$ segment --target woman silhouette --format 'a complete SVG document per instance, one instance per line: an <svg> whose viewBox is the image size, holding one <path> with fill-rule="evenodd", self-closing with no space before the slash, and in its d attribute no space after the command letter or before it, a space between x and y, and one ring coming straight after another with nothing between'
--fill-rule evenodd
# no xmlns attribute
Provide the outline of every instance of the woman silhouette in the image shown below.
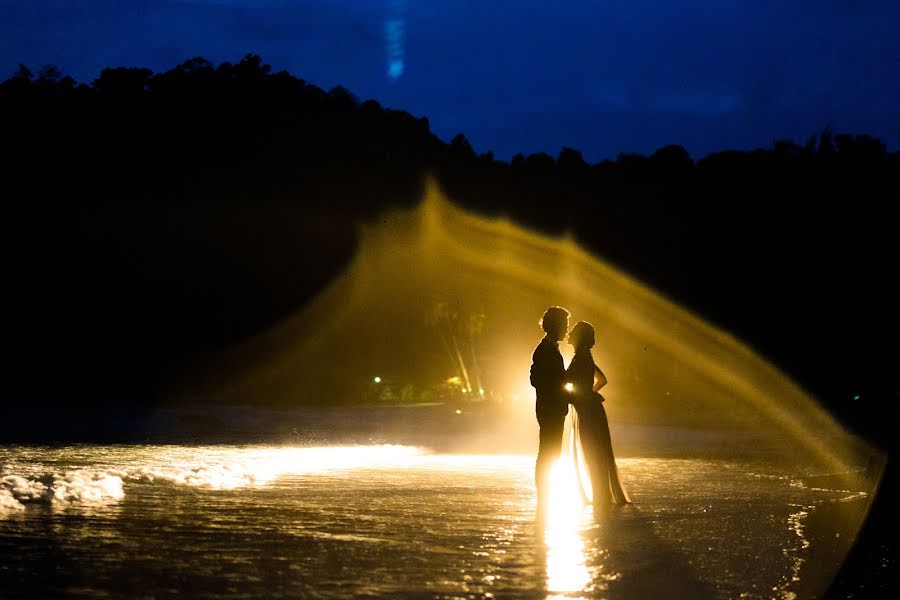
<svg viewBox="0 0 900 600"><path fill-rule="evenodd" d="M568 342L576 352L566 372L566 388L571 394L571 403L575 408L576 416L573 420L575 434L580 441L590 476L593 503L595 512L600 508L612 504L629 504L631 500L620 480L612 448L607 416L603 405L604 399L598 392L607 382L605 375L595 364L590 349L595 345L595 332L592 325L580 320L569 333Z"/></svg>

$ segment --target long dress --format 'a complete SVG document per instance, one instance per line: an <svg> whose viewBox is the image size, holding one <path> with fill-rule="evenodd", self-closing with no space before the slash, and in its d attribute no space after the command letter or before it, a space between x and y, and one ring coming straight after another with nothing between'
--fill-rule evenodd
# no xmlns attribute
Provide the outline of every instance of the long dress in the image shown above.
<svg viewBox="0 0 900 600"><path fill-rule="evenodd" d="M573 423L574 434L584 453L584 458L590 477L591 497L595 510L600 506L611 504L629 504L631 500L620 479L613 452L608 422L601 395L593 391L595 373L599 371L594 362L589 349L577 350L566 372L566 381L572 384L572 403L575 408L576 416Z"/></svg>

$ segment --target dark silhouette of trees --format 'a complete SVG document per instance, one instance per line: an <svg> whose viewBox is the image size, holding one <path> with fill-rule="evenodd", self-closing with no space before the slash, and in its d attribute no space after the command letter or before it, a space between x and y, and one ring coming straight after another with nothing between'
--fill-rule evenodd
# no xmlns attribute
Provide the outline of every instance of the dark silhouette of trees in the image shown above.
<svg viewBox="0 0 900 600"><path fill-rule="evenodd" d="M439 144L424 120L371 103L361 106L348 90L338 87L327 93L283 72L274 74L257 56L249 55L236 64L191 59L162 74L141 68L105 68L91 85L77 85L54 67L42 67L36 77L24 66L0 87L5 133L2 155L5 187L2 250L5 279L4 315L9 341L2 358L12 376L4 382L7 395L116 397L124 390L152 398L158 378L181 359L250 335L303 304L352 257L358 220L374 216L391 202L412 203L418 199L427 158ZM40 377L49 368L56 376Z"/></svg>
<svg viewBox="0 0 900 600"><path fill-rule="evenodd" d="M4 131L2 155L4 191L0 254L3 258L6 395L119 397L123 388L150 397L168 369L191 356L254 334L300 307L340 271L355 249L357 224L397 204L410 206L419 200L424 173L434 173L454 200L484 214L503 214L524 225L554 235L570 232L583 245L747 340L843 413L848 396L882 397L896 392L896 320L889 290L896 267L895 233L900 157L874 137L824 131L802 144L780 139L770 149L719 152L696 160L680 145L663 146L649 157L631 154L591 164L573 147L499 161L489 152L478 153L461 133L446 144L431 133L428 120L357 98L340 85L327 92L285 72L274 72L254 54L232 63L193 58L161 74L142 68L105 68L90 85L79 84L50 65L33 72L24 66L0 86Z"/></svg>

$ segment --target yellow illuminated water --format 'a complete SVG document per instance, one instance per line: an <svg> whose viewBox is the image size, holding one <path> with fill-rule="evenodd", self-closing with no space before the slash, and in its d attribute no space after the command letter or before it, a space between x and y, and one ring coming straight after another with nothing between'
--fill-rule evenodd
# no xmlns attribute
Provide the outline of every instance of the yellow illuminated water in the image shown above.
<svg viewBox="0 0 900 600"><path fill-rule="evenodd" d="M585 543L580 531L586 519L585 514L586 508L578 491L576 473L572 462L568 460L558 460L551 472L548 517L544 533L546 548L547 589L552 599L558 594L570 594L588 588L591 582L591 575L587 567Z"/></svg>

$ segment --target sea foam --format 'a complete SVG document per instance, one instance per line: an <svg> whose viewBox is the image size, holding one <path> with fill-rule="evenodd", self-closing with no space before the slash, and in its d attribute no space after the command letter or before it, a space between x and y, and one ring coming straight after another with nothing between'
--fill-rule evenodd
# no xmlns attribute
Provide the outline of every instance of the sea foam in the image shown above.
<svg viewBox="0 0 900 600"><path fill-rule="evenodd" d="M121 477L103 470L79 469L34 478L11 474L4 475L0 480L0 508L15 510L23 510L28 503L70 504L79 503L100 503L124 498L123 483Z"/></svg>

